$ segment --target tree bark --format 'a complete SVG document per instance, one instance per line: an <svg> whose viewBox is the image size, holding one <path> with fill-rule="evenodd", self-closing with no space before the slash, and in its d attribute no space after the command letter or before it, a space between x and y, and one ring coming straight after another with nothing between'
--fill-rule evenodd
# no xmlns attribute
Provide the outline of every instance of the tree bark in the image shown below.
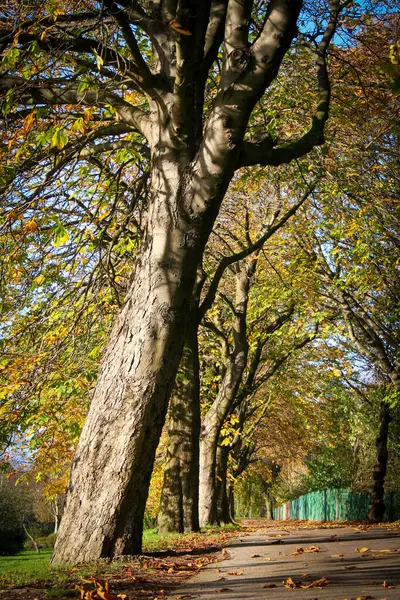
<svg viewBox="0 0 400 600"><path fill-rule="evenodd" d="M266 497L265 495L266 511L266 515L268 519L272 520L274 519L273 512L273 502L267 491Z"/></svg>
<svg viewBox="0 0 400 600"><path fill-rule="evenodd" d="M180 367L175 384L175 391L170 401L168 423L168 441L166 461L158 521L158 529L160 533L199 531L198 503L199 495L199 444L200 426L199 367L197 333L197 325L190 322Z"/></svg>
<svg viewBox="0 0 400 600"><path fill-rule="evenodd" d="M157 192L150 207L147 232L136 262L131 285L122 308L113 326L86 421L79 442L72 469L67 501L52 560L57 563L75 563L123 554L135 554L141 551L141 543L144 511L155 454L165 417L168 399L171 392L182 351L190 298L197 268L202 251L199 234L194 225L179 216L176 208L181 202L178 196L180 187L179 163L174 163L169 159L164 175L159 171L154 178L153 185Z"/></svg>
<svg viewBox="0 0 400 600"><path fill-rule="evenodd" d="M216 488L217 510L217 520L220 525L222 523L227 524L232 523L230 515L229 504L227 489L227 476L229 452L229 448L226 446L218 446L216 460Z"/></svg>
<svg viewBox="0 0 400 600"><path fill-rule="evenodd" d="M373 484L371 498L371 507L368 514L368 520L375 523L382 522L385 513L384 492L384 482L387 468L388 454L387 444L388 438L389 425L392 418L389 405L385 402L381 402L380 411L380 429L376 440L377 458L373 473Z"/></svg>
<svg viewBox="0 0 400 600"><path fill-rule="evenodd" d="M229 510L230 520L233 524L235 521L235 504L234 487L234 483L233 481L229 481L227 485L228 502Z"/></svg>

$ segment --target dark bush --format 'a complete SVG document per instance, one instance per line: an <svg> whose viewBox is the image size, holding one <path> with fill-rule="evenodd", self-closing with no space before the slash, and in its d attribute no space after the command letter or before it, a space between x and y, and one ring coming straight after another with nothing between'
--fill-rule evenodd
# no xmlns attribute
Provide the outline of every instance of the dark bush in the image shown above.
<svg viewBox="0 0 400 600"><path fill-rule="evenodd" d="M0 555L12 555L17 554L23 550L25 541L27 537L23 525L23 520L24 516L18 495L11 486L3 485L0 488Z"/></svg>

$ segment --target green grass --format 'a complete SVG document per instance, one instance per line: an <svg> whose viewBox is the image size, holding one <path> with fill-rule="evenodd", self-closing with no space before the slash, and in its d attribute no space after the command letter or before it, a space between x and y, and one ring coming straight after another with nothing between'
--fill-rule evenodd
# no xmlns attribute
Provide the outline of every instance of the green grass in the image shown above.
<svg viewBox="0 0 400 600"><path fill-rule="evenodd" d="M33 550L27 550L15 556L0 556L0 586L5 585L23 585L27 583L46 582L44 581L55 582L61 582L66 580L67 576L66 572L59 568L52 567L50 564L52 549L43 549L38 553Z"/></svg>
<svg viewBox="0 0 400 600"><path fill-rule="evenodd" d="M185 538L189 540L194 534L175 534L175 533L159 535L156 528L144 530L143 535L143 552L152 552L165 550L174 546L177 542L182 542Z"/></svg>

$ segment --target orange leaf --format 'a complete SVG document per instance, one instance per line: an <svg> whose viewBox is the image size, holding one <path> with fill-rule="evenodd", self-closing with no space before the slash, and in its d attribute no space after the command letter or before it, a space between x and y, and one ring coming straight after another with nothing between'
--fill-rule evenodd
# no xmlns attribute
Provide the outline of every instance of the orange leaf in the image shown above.
<svg viewBox="0 0 400 600"><path fill-rule="evenodd" d="M192 34L189 30L183 29L182 25L179 24L176 18L175 18L170 21L169 26L180 34L185 35L191 36Z"/></svg>
<svg viewBox="0 0 400 600"><path fill-rule="evenodd" d="M28 221L23 228L23 233L32 233L36 231L38 229L39 225L38 221L34 218L33 219Z"/></svg>
<svg viewBox="0 0 400 600"><path fill-rule="evenodd" d="M317 588L322 588L327 586L330 582L326 577L311 582L307 584L301 584L300 582L300 587L304 589Z"/></svg>
<svg viewBox="0 0 400 600"><path fill-rule="evenodd" d="M26 134L30 132L32 128L34 120L35 115L35 111L34 111L29 114L28 114L24 120L23 125L24 133Z"/></svg>

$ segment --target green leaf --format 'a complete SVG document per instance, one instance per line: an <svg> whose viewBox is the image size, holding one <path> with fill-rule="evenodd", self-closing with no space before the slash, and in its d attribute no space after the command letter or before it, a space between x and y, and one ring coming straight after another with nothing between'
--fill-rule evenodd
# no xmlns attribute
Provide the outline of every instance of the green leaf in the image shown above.
<svg viewBox="0 0 400 600"><path fill-rule="evenodd" d="M56 147L61 150L62 149L63 149L68 142L68 136L63 129L57 127L51 139L51 145L52 147Z"/></svg>
<svg viewBox="0 0 400 600"><path fill-rule="evenodd" d="M58 247L65 243L69 240L69 234L68 232L60 221L58 221L55 225L53 229L54 233L53 246Z"/></svg>

